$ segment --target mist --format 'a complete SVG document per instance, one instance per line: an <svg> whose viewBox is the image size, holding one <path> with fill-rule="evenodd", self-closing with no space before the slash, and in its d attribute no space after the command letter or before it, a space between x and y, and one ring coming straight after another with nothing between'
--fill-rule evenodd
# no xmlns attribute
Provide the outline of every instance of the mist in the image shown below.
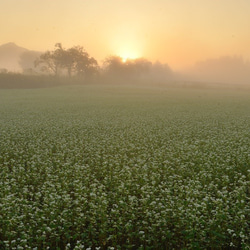
<svg viewBox="0 0 250 250"><path fill-rule="evenodd" d="M212 58L197 62L195 65L185 72L185 73L190 76L186 76L191 80L205 82L217 83L232 84L250 84L250 63L248 60L244 60L242 56L223 56L218 58Z"/></svg>
<svg viewBox="0 0 250 250"><path fill-rule="evenodd" d="M250 249L250 75L250 35L249 28L250 0L232 1L191 0L183 1L157 0L153 1L81 0L40 1L0 0L0 25L1 29L0 44L0 249L101 249Z"/></svg>
<svg viewBox="0 0 250 250"><path fill-rule="evenodd" d="M184 70L177 70L173 68L169 64L158 61L153 62L145 58L125 59L119 56L115 55L108 56L99 62L93 57L81 46L74 46L70 48L65 48L59 43L56 44L54 50L48 50L44 52L35 51L20 47L14 43L10 43L0 46L0 86L5 88L22 87L26 86L33 87L44 87L69 84L86 84L90 83L111 84L143 85L189 87L227 87L238 86L250 87L250 62L241 56L231 56L229 55L216 58L209 58L205 60L196 62L194 65Z"/></svg>
<svg viewBox="0 0 250 250"><path fill-rule="evenodd" d="M103 78L104 82L130 83L134 82L138 84L163 84L169 82L175 78L174 72L167 64L163 64L159 62L152 62L144 58L128 59L125 62L120 56L111 56L106 58L101 68L100 76Z"/></svg>

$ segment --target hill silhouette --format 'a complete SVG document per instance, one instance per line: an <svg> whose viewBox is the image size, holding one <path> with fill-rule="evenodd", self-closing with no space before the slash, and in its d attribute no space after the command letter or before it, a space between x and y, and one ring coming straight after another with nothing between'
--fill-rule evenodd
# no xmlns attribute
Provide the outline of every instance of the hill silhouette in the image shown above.
<svg viewBox="0 0 250 250"><path fill-rule="evenodd" d="M30 50L19 46L12 42L1 45L0 46L0 69L5 69L9 71L16 72L21 72L25 70L25 69L32 68L33 66L33 62L36 57L39 56L40 52Z"/></svg>
<svg viewBox="0 0 250 250"><path fill-rule="evenodd" d="M21 68L18 62L20 57L24 52L28 51L28 49L21 47L12 42L10 43L4 44L0 46L0 68L4 68L8 70L9 71L21 71Z"/></svg>

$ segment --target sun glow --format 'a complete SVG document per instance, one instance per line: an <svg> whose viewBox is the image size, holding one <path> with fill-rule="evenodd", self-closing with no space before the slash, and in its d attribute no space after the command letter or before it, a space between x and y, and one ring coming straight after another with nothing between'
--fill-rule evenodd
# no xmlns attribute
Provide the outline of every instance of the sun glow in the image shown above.
<svg viewBox="0 0 250 250"><path fill-rule="evenodd" d="M141 51L137 48L136 44L127 43L122 45L118 48L116 48L116 52L115 54L122 58L122 62L124 63L129 60L133 60L137 58L141 57Z"/></svg>
<svg viewBox="0 0 250 250"><path fill-rule="evenodd" d="M127 51L127 53L123 53L117 54L122 58L122 62L124 63L128 61L129 60L133 60L139 57L135 52L131 53L133 52L128 53Z"/></svg>
<svg viewBox="0 0 250 250"><path fill-rule="evenodd" d="M122 57L122 62L124 63L129 59L127 57Z"/></svg>
<svg viewBox="0 0 250 250"><path fill-rule="evenodd" d="M138 31L135 27L133 28L130 26L125 25L121 27L120 26L118 32L114 34L110 35L110 45L109 43L110 51L111 56L112 54L120 57L121 58L123 63L127 62L129 60L133 60L139 58L144 57L144 50L145 40L142 40L138 35Z"/></svg>
<svg viewBox="0 0 250 250"><path fill-rule="evenodd" d="M126 57L122 56L121 56L123 64L124 63L128 62L127 61L136 59L138 57L132 57L124 56Z"/></svg>

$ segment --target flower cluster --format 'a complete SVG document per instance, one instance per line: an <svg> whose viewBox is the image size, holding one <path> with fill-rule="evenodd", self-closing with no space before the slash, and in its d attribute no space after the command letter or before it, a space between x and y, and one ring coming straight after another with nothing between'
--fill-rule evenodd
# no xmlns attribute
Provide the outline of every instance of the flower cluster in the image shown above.
<svg viewBox="0 0 250 250"><path fill-rule="evenodd" d="M220 92L211 90L169 89L164 90L130 87L85 86L25 91L21 90L10 90L0 94L0 249L182 249L221 248L250 249L250 133L250 102L249 93Z"/></svg>

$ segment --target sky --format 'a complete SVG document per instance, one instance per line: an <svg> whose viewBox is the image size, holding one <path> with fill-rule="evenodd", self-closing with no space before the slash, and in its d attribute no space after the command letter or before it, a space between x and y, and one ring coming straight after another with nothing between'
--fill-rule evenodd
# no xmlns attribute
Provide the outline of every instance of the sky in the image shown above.
<svg viewBox="0 0 250 250"><path fill-rule="evenodd" d="M29 49L43 51L53 49L56 42L60 42L66 48L76 45L82 45L90 55L94 57L100 62L110 55L116 55L126 58L144 57L152 61L158 61L169 64L175 70L187 68L199 61L224 56L241 56L246 59L250 59L250 0L219 0L215 1L207 0L77 0L0 0L0 25L1 31L0 44L14 42L18 45Z"/></svg>

